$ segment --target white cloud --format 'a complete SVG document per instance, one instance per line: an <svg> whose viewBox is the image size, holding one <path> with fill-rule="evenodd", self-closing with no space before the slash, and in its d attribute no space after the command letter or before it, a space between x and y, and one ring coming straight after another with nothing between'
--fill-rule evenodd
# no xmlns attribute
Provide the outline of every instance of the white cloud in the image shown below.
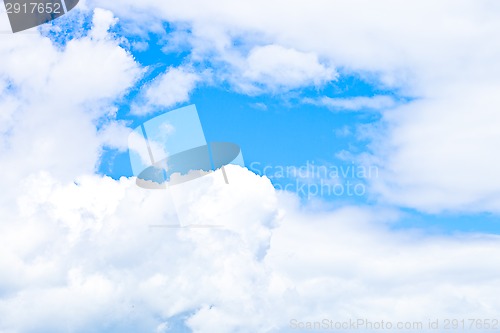
<svg viewBox="0 0 500 333"><path fill-rule="evenodd" d="M93 172L105 137L97 137L96 123L114 118L113 103L122 96L135 82L141 74L141 70L130 54L120 47L113 38L95 39L88 37L73 39L63 48L54 44L47 38L37 34L15 35L6 34L1 36L0 54L2 61L0 65L0 74L8 83L8 89L3 89L0 100L6 107L2 113L2 117L0 153L3 167L9 172L9 177L1 180L2 186L15 188L17 180L40 170L48 170L58 178L69 180L81 174ZM100 24L102 11L97 11L94 27L99 26L101 37L109 22ZM110 19L108 12L105 16Z"/></svg>
<svg viewBox="0 0 500 333"><path fill-rule="evenodd" d="M101 9L97 8L94 12L93 19L93 26L90 32L91 39L100 40L110 38L109 31L110 27L114 26L118 21L111 11Z"/></svg>
<svg viewBox="0 0 500 333"><path fill-rule="evenodd" d="M98 136L101 142L108 147L116 149L120 151L125 151L129 148L129 144L128 139L130 134L132 130L128 127L126 123L122 121L112 121L105 124L98 132Z"/></svg>
<svg viewBox="0 0 500 333"><path fill-rule="evenodd" d="M348 110L352 111L367 110L387 110L395 105L395 101L391 97L387 96L376 96L372 97L363 97L341 98L337 98L323 97L317 100L305 98L304 102L318 105L322 105L327 107L333 110Z"/></svg>
<svg viewBox="0 0 500 333"><path fill-rule="evenodd" d="M17 198L18 206L9 209L15 223L1 225L2 253L0 287L3 296L0 301L1 330L22 332L50 330L54 332L120 329L130 326L142 331L153 331L171 324L171 316L186 314L186 324L196 332L250 332L287 331L290 320L315 321L327 318L338 320L365 318L372 320L407 320L427 322L428 317L495 316L499 303L496 297L500 245L498 237L482 235L442 236L424 236L412 231L390 231L387 221L395 220L393 212L359 207L347 207L313 213L303 209L293 195L276 192L269 181L237 166L228 166L227 171L231 184L225 185L220 172L200 179L194 192L188 187L193 220L200 216L206 224L223 224L226 228L194 229L148 228L175 221L175 208L164 191L145 191L134 184L134 179L113 180L94 176L81 177L76 183L61 183L47 174L37 174L25 180L22 195Z"/></svg>
<svg viewBox="0 0 500 333"><path fill-rule="evenodd" d="M305 53L292 49L285 48L279 45L266 45L268 46L256 47L251 50L246 60L244 69L242 71L243 80L248 80L250 84L261 85L268 91L287 89L292 89L311 85L315 86L319 86L335 79L336 73L334 69L320 63L316 54L312 53Z"/></svg>
<svg viewBox="0 0 500 333"><path fill-rule="evenodd" d="M132 113L140 115L148 114L158 110L175 106L176 104L188 101L191 92L202 79L201 75L196 73L191 69L187 67L170 67L167 71L156 78L147 86L143 88L141 99L142 100L132 107Z"/></svg>
<svg viewBox="0 0 500 333"><path fill-rule="evenodd" d="M453 211L480 212L500 212L500 199L498 173L500 162L497 152L500 142L500 135L497 129L500 124L497 107L500 100L494 92L494 86L488 86L478 84L474 87L468 83L453 88L446 94L452 94L453 98L439 96L432 99L423 99L398 108L385 115L384 122L388 129L382 137L380 132L371 132L376 141L375 150L376 159L370 161L379 165L381 178L374 183L374 190L381 194L385 201L430 212Z"/></svg>
<svg viewBox="0 0 500 333"><path fill-rule="evenodd" d="M193 53L197 58L234 65L242 55L256 47L272 45L286 49L299 50L323 59L350 73L371 73L385 84L412 89L425 87L421 79L437 79L450 76L457 67L471 66L461 60L479 46L483 50L480 40L489 40L497 26L491 13L498 9L489 2L478 3L445 1L429 9L431 2L414 3L410 6L393 0L386 0L376 5L369 1L318 1L313 5L303 1L246 1L236 4L221 0L209 4L195 0L184 2L147 0L140 3L125 0L119 4L106 0L94 1L107 8L115 8L126 15L124 8L132 15L147 13L153 18L166 20L187 30L186 25L191 28L192 33L188 39ZM239 66L239 71L244 72L245 68Z"/></svg>

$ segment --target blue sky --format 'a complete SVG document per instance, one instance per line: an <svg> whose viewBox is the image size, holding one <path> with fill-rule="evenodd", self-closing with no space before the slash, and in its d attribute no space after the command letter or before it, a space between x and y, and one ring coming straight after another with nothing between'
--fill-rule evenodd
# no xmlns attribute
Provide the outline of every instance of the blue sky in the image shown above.
<svg viewBox="0 0 500 333"><path fill-rule="evenodd" d="M352 166L353 160L344 161L335 156L343 150L357 154L366 150L367 141L354 134L358 126L377 122L380 118L380 114L369 108L353 112L348 112L340 108L332 109L319 105L314 105L304 100L326 96L337 98L370 97L383 94L401 100L396 91L385 89L377 84L352 73L340 74L338 79L320 87L297 89L283 93L263 92L257 95L240 93L234 90L227 84L203 84L192 91L188 101L167 107L158 107L148 116L138 116L130 113L130 105L134 103L140 87L161 74L170 67L175 67L190 61L190 50L170 52L164 50L164 32L157 35L150 33L145 40L134 36L126 37L119 25L114 30L131 42L140 41L147 44L147 50L131 50L133 56L140 64L151 68L143 80L120 102L117 119L126 121L133 127L152 117L186 105L196 104L207 141L223 141L239 143L244 153L247 167L254 165L254 171L262 170L266 166L302 166L308 163L331 164L338 166ZM111 150L103 156L99 172L117 179L123 176L129 177L133 175L128 158L128 153ZM170 29L165 24L167 33Z"/></svg>
<svg viewBox="0 0 500 333"><path fill-rule="evenodd" d="M86 0L61 18L25 32L11 34L6 13L0 15L0 96L0 168L7 171L0 174L0 272L0 332L199 332L296 332L291 322L344 321L366 318L373 321L410 322L452 318L496 319L499 306L500 229L499 126L500 48L499 6L491 2L373 1L226 1ZM226 166L228 185L219 171L160 191L140 188L133 174L128 153L132 130L163 113L195 104L207 142L231 142L240 145L246 167Z"/></svg>
<svg viewBox="0 0 500 333"><path fill-rule="evenodd" d="M308 190L298 191L300 187L295 178L286 177L273 177L271 173L290 166L301 167L312 164L318 167L328 166L349 172L360 165L357 155L370 152L370 138L359 135L360 127L379 124L382 117L380 111L367 107L354 111L322 105L316 105L306 102L326 96L331 98L346 99L360 97L389 96L399 105L412 102L413 98L398 89L385 87L374 76L339 70L338 78L320 87L306 87L282 93L264 92L256 95L239 93L226 83L218 84L210 83L202 84L190 92L189 100L166 107L158 107L146 116L138 116L130 112L130 105L134 103L141 86L154 79L170 67L177 67L190 61L190 49L169 51L163 49L166 43L165 34L172 30L166 23L161 34L148 33L147 37L128 36L119 24L112 30L132 43L140 41L147 44L146 49L137 50L131 49L132 56L143 66L151 68L148 72L118 105L117 119L127 121L132 128L155 116L186 105L196 104L206 138L210 142L233 142L239 144L244 154L245 164L252 172L269 177L277 189L289 189L296 192L306 202L312 198L325 200L334 205L349 203L365 205L376 205L376 200L366 188L362 195L332 194L327 193L311 194ZM489 214L460 214L454 213L432 214L420 213L407 207L401 207L402 219L393 227L398 228L420 229L425 233L438 233L475 232L498 233L499 229L496 216ZM105 148L97 172L115 179L133 176L127 151ZM352 157L342 158L338 155L342 152L350 153ZM351 181L366 183L366 179L355 178ZM365 168L370 169L369 163Z"/></svg>

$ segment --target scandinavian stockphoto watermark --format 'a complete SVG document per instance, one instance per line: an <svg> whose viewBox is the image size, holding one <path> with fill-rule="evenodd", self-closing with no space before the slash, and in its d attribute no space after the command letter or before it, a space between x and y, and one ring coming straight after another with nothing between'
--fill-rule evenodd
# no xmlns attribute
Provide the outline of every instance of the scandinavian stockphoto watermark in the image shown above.
<svg viewBox="0 0 500 333"><path fill-rule="evenodd" d="M296 193L303 198L320 197L361 197L367 195L367 181L379 177L379 170L377 166L373 165L363 165L352 162L339 165L328 165L315 163L314 161L307 161L304 165L298 166L266 165L259 162L254 162L250 164L249 169L254 172L267 177L272 181L276 189Z"/></svg>
<svg viewBox="0 0 500 333"><path fill-rule="evenodd" d="M391 330L423 330L425 324L421 321L403 321L379 320L370 320L365 318L361 318L342 320L336 320L326 318L316 321L303 321L296 319L291 319L289 323L289 328L296 330L312 330L319 331L324 330L335 331L360 330L364 331Z"/></svg>
<svg viewBox="0 0 500 333"><path fill-rule="evenodd" d="M381 319L375 320L364 318L354 318L343 320L336 320L325 318L320 320L308 321L293 319L289 320L289 328L293 330L302 331L363 331L397 331L448 331L452 332L457 331L498 331L500 328L500 322L498 318L487 318L428 318L424 320L412 320L408 321Z"/></svg>
<svg viewBox="0 0 500 333"><path fill-rule="evenodd" d="M4 0L5 10L8 16L13 34L15 33L42 25L64 15L77 6L80 0L47 0L43 1L25 0Z"/></svg>

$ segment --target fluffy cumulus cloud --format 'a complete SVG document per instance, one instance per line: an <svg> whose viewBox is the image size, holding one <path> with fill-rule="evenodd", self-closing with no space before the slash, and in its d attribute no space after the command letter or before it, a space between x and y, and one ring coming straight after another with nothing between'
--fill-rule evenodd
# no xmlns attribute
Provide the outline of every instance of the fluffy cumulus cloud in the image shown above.
<svg viewBox="0 0 500 333"><path fill-rule="evenodd" d="M151 332L182 324L195 332L285 332L291 330L292 321L313 322L326 318L339 321L361 318L377 321L406 321L427 323L430 313L454 317L495 316L494 309L498 308L498 266L499 238L489 236L431 237L409 232L391 232L388 222L396 217L391 211L374 213L371 208L347 207L314 213L301 207L294 195L277 192L267 178L262 178L238 166L229 166L226 170L231 183L226 185L220 172L198 179L194 187L190 184L174 186L175 192L143 190L135 185L134 179L115 180L96 176L83 176L72 182L60 182L47 173L34 174L22 181L23 194L17 196L11 223L2 223L1 289L0 328L3 332L72 332L133 330ZM190 214L182 216L175 201L181 197L190 205ZM171 228L180 219L192 228ZM201 228L200 224L219 225L215 228Z"/></svg>
<svg viewBox="0 0 500 333"><path fill-rule="evenodd" d="M1 145L2 167L10 176L2 178L2 186L13 188L16 180L34 171L49 170L62 179L70 179L80 174L93 172L103 143L97 132L96 123L103 122L112 125L116 109L113 103L123 95L134 83L142 71L129 53L119 46L113 38L105 38L102 31L107 30L114 21L110 19L111 13L96 9L92 29L89 36L72 40L62 49L48 38L37 34L3 35L0 50L2 61L0 68L3 89L0 96L0 103L2 107Z"/></svg>

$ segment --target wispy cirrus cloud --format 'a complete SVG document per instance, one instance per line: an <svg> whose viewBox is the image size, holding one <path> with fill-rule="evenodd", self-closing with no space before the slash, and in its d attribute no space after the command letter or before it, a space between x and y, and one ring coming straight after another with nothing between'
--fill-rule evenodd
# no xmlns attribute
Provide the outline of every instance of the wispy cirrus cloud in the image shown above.
<svg viewBox="0 0 500 333"><path fill-rule="evenodd" d="M389 96L384 96L364 97L364 96L348 98L333 98L325 96L317 99L307 98L303 98L303 102L316 105L323 106L327 107L333 111L352 111L375 110L385 110L389 109L393 107L397 104L393 98Z"/></svg>

